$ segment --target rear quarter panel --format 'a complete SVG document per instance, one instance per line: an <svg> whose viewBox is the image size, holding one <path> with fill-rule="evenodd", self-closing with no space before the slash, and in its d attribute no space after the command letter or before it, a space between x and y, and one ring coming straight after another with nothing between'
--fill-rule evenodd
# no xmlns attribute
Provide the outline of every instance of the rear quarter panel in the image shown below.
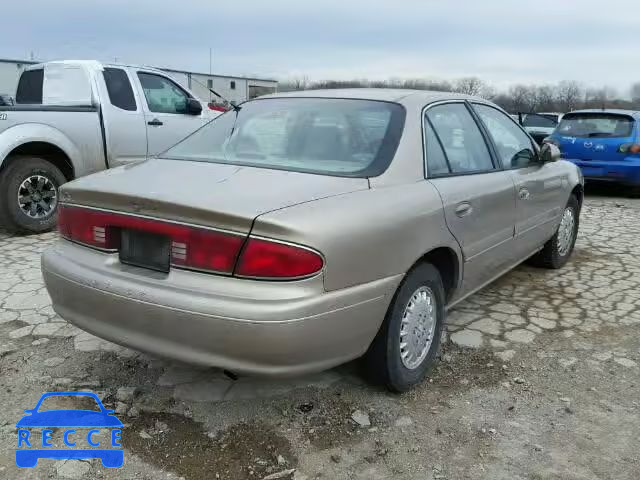
<svg viewBox="0 0 640 480"><path fill-rule="evenodd" d="M355 192L306 203L263 214L256 219L252 233L306 245L319 251L325 256L325 289L329 291L357 285L400 274L405 274L424 254L437 247L449 247L461 258L458 245L446 226L440 196L429 182L423 180L418 182Z"/></svg>
<svg viewBox="0 0 640 480"><path fill-rule="evenodd" d="M101 170L105 168L101 133L97 111L57 111L35 110L31 111L9 110L2 110L6 115L6 120L0 120L0 165L14 149L24 144L32 142L43 142L52 144L64 151L73 164L76 177L82 176Z"/></svg>

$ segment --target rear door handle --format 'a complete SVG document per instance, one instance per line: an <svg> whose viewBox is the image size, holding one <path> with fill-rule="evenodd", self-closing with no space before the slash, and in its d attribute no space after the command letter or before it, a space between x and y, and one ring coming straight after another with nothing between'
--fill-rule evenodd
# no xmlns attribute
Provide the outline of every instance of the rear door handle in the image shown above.
<svg viewBox="0 0 640 480"><path fill-rule="evenodd" d="M459 204L458 204L455 209L455 214L459 217L463 217L468 215L472 213L473 209L472 205L468 202L463 202Z"/></svg>
<svg viewBox="0 0 640 480"><path fill-rule="evenodd" d="M530 197L530 193L528 189L524 188L523 188L519 190L519 198L523 200L528 200Z"/></svg>
<svg viewBox="0 0 640 480"><path fill-rule="evenodd" d="M163 124L163 122L157 119L154 119L146 123L151 126L162 126Z"/></svg>

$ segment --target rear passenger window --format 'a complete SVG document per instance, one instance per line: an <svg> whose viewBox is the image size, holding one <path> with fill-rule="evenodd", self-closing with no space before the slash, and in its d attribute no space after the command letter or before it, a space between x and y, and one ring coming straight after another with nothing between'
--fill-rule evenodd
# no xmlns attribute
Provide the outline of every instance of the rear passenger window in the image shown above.
<svg viewBox="0 0 640 480"><path fill-rule="evenodd" d="M111 104L124 110L132 111L136 111L136 103L132 87L126 72L122 69L118 68L105 68L103 74Z"/></svg>
<svg viewBox="0 0 640 480"><path fill-rule="evenodd" d="M447 160L441 145L428 119L425 119L425 131L427 175L430 177L445 174L449 174L450 172L447 162Z"/></svg>
<svg viewBox="0 0 640 480"><path fill-rule="evenodd" d="M26 70L21 74L16 93L16 103L21 104L42 104L43 96L43 85L44 69Z"/></svg>
<svg viewBox="0 0 640 480"><path fill-rule="evenodd" d="M429 109L427 115L443 147L452 173L468 173L489 171L495 169L486 143L475 121L466 106L461 103L452 103L437 106Z"/></svg>

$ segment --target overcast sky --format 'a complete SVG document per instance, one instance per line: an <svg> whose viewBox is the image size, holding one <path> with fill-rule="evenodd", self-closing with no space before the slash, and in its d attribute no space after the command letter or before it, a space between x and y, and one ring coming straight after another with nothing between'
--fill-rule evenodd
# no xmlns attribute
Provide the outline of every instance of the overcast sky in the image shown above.
<svg viewBox="0 0 640 480"><path fill-rule="evenodd" d="M554 83L565 78L579 80L586 86L612 85L623 95L633 81L640 81L640 2L636 0L481 0L319 0L127 0L2 0L2 36L0 58L29 58L32 51L37 60L84 58L135 63L209 72L209 47L213 48L213 71L218 73L282 78L305 75L312 79L346 78L423 78L450 79L463 76L477 76L499 88L515 83Z"/></svg>

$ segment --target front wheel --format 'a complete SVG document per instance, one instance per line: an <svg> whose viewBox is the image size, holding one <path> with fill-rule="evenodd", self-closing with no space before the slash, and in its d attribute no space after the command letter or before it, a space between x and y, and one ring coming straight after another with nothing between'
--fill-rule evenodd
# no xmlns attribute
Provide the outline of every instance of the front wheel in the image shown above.
<svg viewBox="0 0 640 480"><path fill-rule="evenodd" d="M38 233L50 230L55 226L57 219L58 191L59 187L66 182L66 178L56 166L44 159L32 157L20 157L15 159L0 173L0 225L14 232Z"/></svg>
<svg viewBox="0 0 640 480"><path fill-rule="evenodd" d="M433 364L437 354L444 325L445 307L445 295L442 280L438 270L430 264L422 264L410 271L399 288L389 308L384 321L365 358L367 372L374 382L385 384L390 390L398 392L407 391L422 381Z"/></svg>
<svg viewBox="0 0 640 480"><path fill-rule="evenodd" d="M571 195L562 215L561 221L557 231L551 239L547 241L541 250L530 259L530 263L536 266L551 269L558 269L562 267L566 264L572 253L575 245L579 226L579 216L580 210L578 201L575 195Z"/></svg>

